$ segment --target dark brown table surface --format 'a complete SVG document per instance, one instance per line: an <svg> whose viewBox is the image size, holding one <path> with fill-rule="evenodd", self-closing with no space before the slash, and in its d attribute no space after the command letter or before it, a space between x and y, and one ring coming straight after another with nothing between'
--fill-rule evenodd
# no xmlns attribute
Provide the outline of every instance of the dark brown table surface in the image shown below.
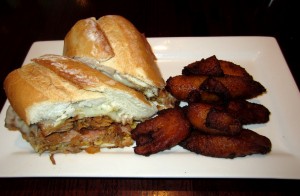
<svg viewBox="0 0 300 196"><path fill-rule="evenodd" d="M192 0L169 1L159 0L145 1L139 0L27 0L0 0L0 35L1 83L9 72L21 65L32 43L36 41L49 40L62 40L69 29L77 20L93 16L97 18L109 14L116 14L125 16L142 32L148 37L172 37L195 36L271 36L276 38L298 86L300 85L299 64L297 57L299 53L299 13L296 1L274 0L247 0L242 1ZM102 178L0 178L0 195L84 195L88 194L99 195L196 195L200 194L217 195L278 195L291 194L296 195L300 187L300 181L296 180L278 179L215 179L208 178L188 179L122 178ZM3 89L1 89L1 97L0 104L3 105L6 99Z"/></svg>

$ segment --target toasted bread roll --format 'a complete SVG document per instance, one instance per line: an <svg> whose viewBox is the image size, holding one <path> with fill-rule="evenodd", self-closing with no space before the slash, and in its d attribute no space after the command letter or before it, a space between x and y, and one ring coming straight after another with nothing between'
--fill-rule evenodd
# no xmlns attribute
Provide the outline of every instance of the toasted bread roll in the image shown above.
<svg viewBox="0 0 300 196"><path fill-rule="evenodd" d="M130 135L130 131L137 121L141 121L150 117L157 112L156 106L147 100L143 94L124 85L114 80L81 62L71 58L58 55L45 55L38 58L32 59L32 62L13 71L7 76L4 82L4 88L11 106L7 112L6 125L9 129L16 129L20 130L24 138L28 140L37 152L50 151L51 153L60 152L77 152L83 149L91 148L110 147L123 147L133 144Z"/></svg>
<svg viewBox="0 0 300 196"><path fill-rule="evenodd" d="M159 92L165 88L165 82L156 63L156 59L146 38L136 28L133 24L122 16L114 15L101 16L97 21L95 18L89 18L78 21L67 34L64 40L64 55L76 58L83 62L87 63L91 67L103 72L118 81L130 87L142 92L150 99L159 99L161 93ZM164 102L159 105L165 104ZM104 56L108 58L103 58Z"/></svg>

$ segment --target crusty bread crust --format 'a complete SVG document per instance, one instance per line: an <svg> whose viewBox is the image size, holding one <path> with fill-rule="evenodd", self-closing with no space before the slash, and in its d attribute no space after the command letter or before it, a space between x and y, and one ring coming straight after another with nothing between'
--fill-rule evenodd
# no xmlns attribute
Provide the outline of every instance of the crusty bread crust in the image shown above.
<svg viewBox="0 0 300 196"><path fill-rule="evenodd" d="M71 58L58 55L45 55L38 58L32 59L33 62L23 66L20 68L11 72L6 78L4 82L4 88L8 99L11 105L18 115L29 125L44 120L56 120L64 115L71 117L82 115L79 117L92 117L89 115L101 114L108 115L113 119L124 120L141 120L149 117L157 112L156 107L147 100L142 93L136 91L122 84L115 81L98 71L93 69L77 60ZM89 114L84 112L88 110ZM102 111L100 109L106 108Z"/></svg>
<svg viewBox="0 0 300 196"><path fill-rule="evenodd" d="M107 89L113 90L114 89L119 91L123 91L124 93L128 93L146 104L151 105L147 100L144 95L114 80L102 73L96 70L77 60L65 56L49 54L48 55L44 55L38 58L31 59L32 61L45 67L51 70L61 77L71 82L75 85L82 89L94 91L103 92Z"/></svg>
<svg viewBox="0 0 300 196"><path fill-rule="evenodd" d="M76 22L76 23L70 30L65 37L64 42L64 54L68 56L75 57L75 56L80 57L84 57L95 58L101 61L106 61L114 56L114 53L105 35L102 31L99 25L94 17L90 17L92 18L83 19ZM82 51L90 51L86 53L82 53Z"/></svg>
<svg viewBox="0 0 300 196"><path fill-rule="evenodd" d="M95 93L91 92L87 92L83 90L79 89L71 83L61 78L57 75L50 71L45 67L38 65L39 64L30 63L22 67L11 72L6 78L4 82L4 88L7 97L11 105L19 116L29 125L32 120L30 117L30 108L35 105L43 103L67 103L71 100L75 101L79 101L81 99L87 99L96 98L100 96Z"/></svg>
<svg viewBox="0 0 300 196"><path fill-rule="evenodd" d="M133 24L122 16L114 15L107 15L99 18L96 22L94 18L84 19L76 23L66 36L64 42L64 55L72 57L85 58L84 60L88 60L96 62L93 66L102 71L107 67L111 68L124 78L138 86L136 89L152 88L161 89L165 87L165 82L157 65L155 56L149 44L144 35L139 32ZM103 58L97 57L104 52L104 54L111 49L113 53L106 60ZM105 38L105 41L92 43L90 38L98 36ZM85 25L89 23L94 25ZM97 22L98 26L93 23ZM89 47L91 45L94 47ZM142 85L141 83L146 83Z"/></svg>
<svg viewBox="0 0 300 196"><path fill-rule="evenodd" d="M107 61L103 62L103 65L114 68L124 75L129 75L137 78L149 84L158 88L163 88L165 84L155 60L156 59L153 53L149 44L144 36L136 29L134 25L122 16L112 15L108 15L102 17L98 19L98 23L108 39L111 46L116 56Z"/></svg>

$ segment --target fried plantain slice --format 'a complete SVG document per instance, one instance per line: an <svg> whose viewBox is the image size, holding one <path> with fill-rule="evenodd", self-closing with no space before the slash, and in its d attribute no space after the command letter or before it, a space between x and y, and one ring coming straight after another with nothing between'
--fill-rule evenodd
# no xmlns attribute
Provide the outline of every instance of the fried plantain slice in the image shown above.
<svg viewBox="0 0 300 196"><path fill-rule="evenodd" d="M194 62L189 64L182 69L182 75L190 75L207 76L211 76L220 77L225 75L238 76L243 77L248 79L252 79L253 78L246 70L246 69L232 62L223 60L220 60L214 55L204 59L203 57L200 61L196 61Z"/></svg>
<svg viewBox="0 0 300 196"><path fill-rule="evenodd" d="M136 128L132 130L132 137L136 142L136 147L134 147L134 152L137 154L147 156L169 149L176 145L183 140L189 135L190 131L190 124L183 113L182 109L178 108L171 108L160 111L156 117L147 120L139 124L138 124Z"/></svg>
<svg viewBox="0 0 300 196"><path fill-rule="evenodd" d="M223 76L224 74L219 61L216 57L215 55L212 56L205 59L201 59L200 61L196 61L186 66L182 69L182 74L185 75L189 75L208 76Z"/></svg>
<svg viewBox="0 0 300 196"><path fill-rule="evenodd" d="M269 121L270 111L263 105L257 103L253 103L245 100L231 100L227 105L225 110L234 117L236 118L244 125L250 124L265 123Z"/></svg>
<svg viewBox="0 0 300 196"><path fill-rule="evenodd" d="M229 114L221 109L221 110L214 106L210 104L200 103L193 103L186 106L185 112L186 110L186 115L188 119L194 128L198 131L204 132L210 134L233 135L234 135L240 132L242 128L242 124L239 121L239 120L233 117Z"/></svg>
<svg viewBox="0 0 300 196"><path fill-rule="evenodd" d="M222 101L220 97L216 94L211 93L200 90L202 85L208 77L206 76L194 76L176 75L178 76L170 77L166 82L166 90L178 100L182 101L193 102L201 102L214 103L218 103Z"/></svg>
<svg viewBox="0 0 300 196"><path fill-rule="evenodd" d="M272 147L271 141L267 137L260 135L253 131L247 129L243 129L240 133L234 136L214 135L210 135L196 131L191 132L188 138L181 142L179 145L188 150L202 155L220 158L231 158L242 157L253 154L266 154L270 152Z"/></svg>
<svg viewBox="0 0 300 196"><path fill-rule="evenodd" d="M220 66L225 76L226 75L235 76L239 76L248 79L253 79L253 78L246 70L246 69L240 66L229 61L221 60L219 60Z"/></svg>
<svg viewBox="0 0 300 196"><path fill-rule="evenodd" d="M205 80L201 85L200 90L202 90L210 93L214 93L227 100L232 99L250 99L262 94L266 92L266 90L264 86L257 81L237 76L225 76L223 77L211 77Z"/></svg>
<svg viewBox="0 0 300 196"><path fill-rule="evenodd" d="M178 76L170 77L168 78L166 82L166 90L172 94L173 96L179 100L183 101L187 100L188 96L189 96L190 92L195 91L199 91L199 89L200 87L207 78L206 76L200 77L202 76L192 76L176 75Z"/></svg>

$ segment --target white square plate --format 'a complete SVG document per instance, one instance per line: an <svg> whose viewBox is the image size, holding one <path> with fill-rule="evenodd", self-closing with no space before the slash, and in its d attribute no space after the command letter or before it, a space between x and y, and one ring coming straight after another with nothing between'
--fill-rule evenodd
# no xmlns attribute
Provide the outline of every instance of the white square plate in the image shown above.
<svg viewBox="0 0 300 196"><path fill-rule="evenodd" d="M242 66L258 81L266 87L267 93L253 100L266 106L271 112L270 120L267 124L251 125L246 127L268 137L272 143L272 151L266 155L253 155L240 158L230 159L212 158L192 153L178 146L166 151L146 157L134 154L132 146L122 149L104 149L99 153L91 155L84 152L76 154L55 154L56 165L52 164L47 153L40 155L34 153L30 145L23 140L19 132L8 131L4 126L5 113L9 104L7 100L1 112L0 121L0 177L137 177L146 178L152 177L183 178L268 178L291 179L300 179L300 134L299 130L300 124L300 111L299 92L285 60L275 39L271 37L187 37L183 38L152 38L148 39L157 57L159 66L164 78L181 74L183 66L200 59L216 55L218 59L231 61ZM62 55L63 41L44 41L33 43L24 62L28 63L31 59L49 53Z"/></svg>

